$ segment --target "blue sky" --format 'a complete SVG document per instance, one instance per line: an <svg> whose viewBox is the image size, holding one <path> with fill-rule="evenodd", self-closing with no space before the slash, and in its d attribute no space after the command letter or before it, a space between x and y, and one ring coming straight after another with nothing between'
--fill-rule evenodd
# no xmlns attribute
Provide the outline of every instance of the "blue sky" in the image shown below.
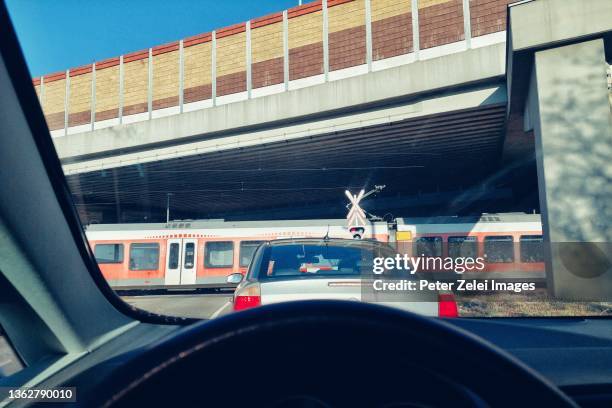
<svg viewBox="0 0 612 408"><path fill-rule="evenodd" d="M128 0L5 0L25 55L32 77L38 76L97 61L208 31L288 8L298 4L298 0Z"/></svg>

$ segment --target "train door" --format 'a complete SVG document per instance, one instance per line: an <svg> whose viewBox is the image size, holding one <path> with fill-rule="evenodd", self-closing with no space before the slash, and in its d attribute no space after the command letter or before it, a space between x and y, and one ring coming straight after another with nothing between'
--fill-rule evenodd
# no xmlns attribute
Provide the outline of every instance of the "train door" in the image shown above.
<svg viewBox="0 0 612 408"><path fill-rule="evenodd" d="M167 245L165 281L165 285L196 284L197 253L197 239L168 239Z"/></svg>

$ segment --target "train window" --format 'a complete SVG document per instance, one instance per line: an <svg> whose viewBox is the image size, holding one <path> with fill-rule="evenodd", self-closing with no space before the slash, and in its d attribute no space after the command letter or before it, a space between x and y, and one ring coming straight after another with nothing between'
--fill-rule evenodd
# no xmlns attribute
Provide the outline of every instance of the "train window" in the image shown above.
<svg viewBox="0 0 612 408"><path fill-rule="evenodd" d="M179 243L171 243L170 246L168 265L169 270L170 269L177 269L179 264Z"/></svg>
<svg viewBox="0 0 612 408"><path fill-rule="evenodd" d="M514 261L514 251L513 236L488 236L484 238L484 255L488 263L510 263Z"/></svg>
<svg viewBox="0 0 612 408"><path fill-rule="evenodd" d="M195 245L195 244L190 242L185 244L185 251L184 268L186 268L190 269L194 267Z"/></svg>
<svg viewBox="0 0 612 408"><path fill-rule="evenodd" d="M472 236L453 236L448 238L448 253L449 257L456 258L465 257L476 258L478 255L477 246L477 242L476 237Z"/></svg>
<svg viewBox="0 0 612 408"><path fill-rule="evenodd" d="M252 259L256 249L263 241L240 241L240 267L244 267L248 266Z"/></svg>
<svg viewBox="0 0 612 408"><path fill-rule="evenodd" d="M544 261L543 246L543 239L542 235L525 235L520 237L520 256L521 262L529 263L542 262Z"/></svg>
<svg viewBox="0 0 612 408"><path fill-rule="evenodd" d="M158 269L159 261L159 243L135 243L130 245L129 269L134 271L141 270L154 270Z"/></svg>
<svg viewBox="0 0 612 408"><path fill-rule="evenodd" d="M99 264L118 263L122 263L124 255L124 248L123 244L97 244L94 248L94 255L96 260Z"/></svg>
<svg viewBox="0 0 612 408"><path fill-rule="evenodd" d="M442 256L442 237L420 237L415 240L416 248L416 256L437 257Z"/></svg>
<svg viewBox="0 0 612 408"><path fill-rule="evenodd" d="M219 268L220 267L231 267L233 264L233 260L234 246L232 241L220 241L218 242L206 242L205 247L205 252L204 263L205 267Z"/></svg>

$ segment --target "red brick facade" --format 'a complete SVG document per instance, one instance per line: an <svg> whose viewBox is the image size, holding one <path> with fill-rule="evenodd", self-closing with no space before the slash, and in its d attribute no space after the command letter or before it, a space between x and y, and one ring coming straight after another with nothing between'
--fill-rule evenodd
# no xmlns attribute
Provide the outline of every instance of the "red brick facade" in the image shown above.
<svg viewBox="0 0 612 408"><path fill-rule="evenodd" d="M412 20L412 13L406 13L372 22L372 56L373 60L379 60L409 53L413 51Z"/></svg>
<svg viewBox="0 0 612 408"><path fill-rule="evenodd" d="M241 71L235 73L217 77L217 95L222 96L240 92L246 91L246 71Z"/></svg>
<svg viewBox="0 0 612 408"><path fill-rule="evenodd" d="M91 111L87 110L89 111L85 111L74 113L69 114L68 121L68 125L71 126L75 126L87 124L91 122Z"/></svg>
<svg viewBox="0 0 612 408"><path fill-rule="evenodd" d="M49 130L54 130L63 129L64 127L65 113L63 112L56 112L58 113L48 114L50 115L45 115L46 120Z"/></svg>
<svg viewBox="0 0 612 408"><path fill-rule="evenodd" d="M212 85L208 83L207 85L197 86L185 89L184 92L184 103L189 103L204 100L210 99L212 96Z"/></svg>
<svg viewBox="0 0 612 408"><path fill-rule="evenodd" d="M289 49L289 79L294 80L324 73L323 60L323 44L321 42L295 48Z"/></svg>
<svg viewBox="0 0 612 408"><path fill-rule="evenodd" d="M475 37L506 30L507 6L515 0L470 0L471 35Z"/></svg>
<svg viewBox="0 0 612 408"><path fill-rule="evenodd" d="M143 102L145 103L141 103L129 105L123 107L123 115L129 115L147 112L148 110L148 102Z"/></svg>
<svg viewBox="0 0 612 408"><path fill-rule="evenodd" d="M353 28L347 29L329 34L329 70L332 71L359 65L366 63L366 37L365 26L359 26Z"/></svg>
<svg viewBox="0 0 612 408"><path fill-rule="evenodd" d="M282 57L274 59L253 63L251 67L252 83L252 88L258 88L278 84L284 82L283 62L284 62Z"/></svg>
<svg viewBox="0 0 612 408"><path fill-rule="evenodd" d="M179 97L177 96L171 96L173 97L168 97L155 100L152 101L152 107L154 110L158 109L162 109L175 106L178 106L179 102Z"/></svg>
<svg viewBox="0 0 612 408"><path fill-rule="evenodd" d="M97 112L96 113L96 121L99 121L113 119L118 117L119 115L119 109L117 108L118 109L113 109Z"/></svg>
<svg viewBox="0 0 612 408"><path fill-rule="evenodd" d="M420 49L425 49L443 45L464 40L463 4L462 0L451 0L446 2L419 9L419 33Z"/></svg>

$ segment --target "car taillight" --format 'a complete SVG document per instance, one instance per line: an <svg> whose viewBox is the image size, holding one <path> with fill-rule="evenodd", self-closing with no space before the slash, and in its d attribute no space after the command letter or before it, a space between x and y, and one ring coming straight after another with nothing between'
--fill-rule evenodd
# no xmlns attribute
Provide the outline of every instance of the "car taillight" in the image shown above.
<svg viewBox="0 0 612 408"><path fill-rule="evenodd" d="M441 317L451 318L458 317L458 310L454 295L452 294L438 294L438 316Z"/></svg>
<svg viewBox="0 0 612 408"><path fill-rule="evenodd" d="M235 295L234 300L233 309L236 311L252 308L261 305L261 297L259 285L253 285L245 288Z"/></svg>

